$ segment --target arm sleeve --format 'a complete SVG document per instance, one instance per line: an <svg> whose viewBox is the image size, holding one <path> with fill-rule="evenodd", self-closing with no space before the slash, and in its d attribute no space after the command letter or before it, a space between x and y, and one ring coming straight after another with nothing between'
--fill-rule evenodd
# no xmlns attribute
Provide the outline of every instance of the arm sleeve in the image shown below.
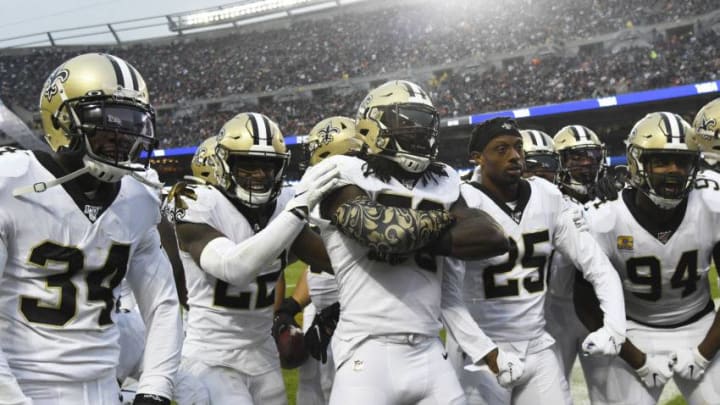
<svg viewBox="0 0 720 405"><path fill-rule="evenodd" d="M585 279L592 284L604 315L603 319L604 325L623 337L626 335L626 320L623 291L619 275L600 246L591 235L581 207L563 198L562 208L558 217L554 237L554 246L572 262L575 267L581 271Z"/></svg>
<svg viewBox="0 0 720 405"><path fill-rule="evenodd" d="M406 254L417 250L437 240L446 228L454 224L454 217L446 210L419 210L385 206L369 199L365 196L360 196L341 204L333 215L331 221L342 233L368 247L373 251L379 253Z"/></svg>
<svg viewBox="0 0 720 405"><path fill-rule="evenodd" d="M482 331L469 312L462 297L462 285L464 277L464 262L457 259L445 258L442 283L441 308L441 319L446 328L447 333L451 335L466 354L476 363L482 360L491 351L496 348L495 343Z"/></svg>
<svg viewBox="0 0 720 405"><path fill-rule="evenodd" d="M4 404L13 405L31 405L32 401L24 395L17 381L10 368L3 350L0 346L0 397ZM3 275L7 260L7 247L4 240L0 237L0 282L2 282L2 275Z"/></svg>
<svg viewBox="0 0 720 405"><path fill-rule="evenodd" d="M251 237L237 244L225 237L218 237L209 242L203 249L199 263L202 269L213 276L234 285L242 286L248 283L256 277L258 273L281 254L283 250L287 249L303 229L306 223L291 212L284 211L269 223L263 230Z"/></svg>
<svg viewBox="0 0 720 405"><path fill-rule="evenodd" d="M143 361L143 372L139 381L138 393L153 394L172 399L174 377L179 367L183 334L180 309L170 263L161 246L158 231L153 227L141 242L133 256L127 278L134 293L146 328L146 344Z"/></svg>

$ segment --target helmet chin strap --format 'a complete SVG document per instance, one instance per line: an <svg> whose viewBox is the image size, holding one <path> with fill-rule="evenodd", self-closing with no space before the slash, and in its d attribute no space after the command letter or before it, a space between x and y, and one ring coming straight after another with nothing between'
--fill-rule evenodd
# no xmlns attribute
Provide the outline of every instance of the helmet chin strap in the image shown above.
<svg viewBox="0 0 720 405"><path fill-rule="evenodd" d="M160 189L162 188L163 184L154 182L146 178L137 172L118 168L114 166L101 162L96 161L85 155L83 158L84 167L66 175L55 179L44 182L39 182L32 185L15 188L12 193L14 197L18 197L22 195L34 192L39 193L43 192L50 188L67 182L85 174L89 174L101 181L111 183L115 183L121 180L123 176L129 175L138 181L150 187Z"/></svg>
<svg viewBox="0 0 720 405"><path fill-rule="evenodd" d="M45 182L39 182L32 185L15 188L12 193L14 197L18 197L22 195L34 192L39 193L43 192L52 187L59 185L76 178L80 176L90 172L90 169L88 167L84 167L62 177Z"/></svg>

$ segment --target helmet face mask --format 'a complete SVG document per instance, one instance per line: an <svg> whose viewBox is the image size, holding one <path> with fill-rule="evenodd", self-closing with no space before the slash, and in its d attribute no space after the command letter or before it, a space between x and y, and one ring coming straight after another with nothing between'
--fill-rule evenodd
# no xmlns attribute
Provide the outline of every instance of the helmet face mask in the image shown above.
<svg viewBox="0 0 720 405"><path fill-rule="evenodd" d="M367 146L369 154L377 154L395 162L404 170L411 173L423 173L437 157L438 149L438 138L440 121L439 116L428 95L417 85L408 81L398 80L386 83L371 91L361 103L357 116L357 129Z"/></svg>
<svg viewBox="0 0 720 405"><path fill-rule="evenodd" d="M557 175L559 168L559 156L555 149L553 140L547 133L537 130L520 130L523 141L523 149L525 157L523 177L539 176L554 183L557 181Z"/></svg>
<svg viewBox="0 0 720 405"><path fill-rule="evenodd" d="M689 124L676 114L664 112L650 113L635 124L627 140L628 150L627 149L628 166L630 173L630 183L649 198L657 207L668 210L676 207L686 198L691 190L698 168L700 156L699 151L693 147L688 140L693 136L693 131Z"/></svg>
<svg viewBox="0 0 720 405"><path fill-rule="evenodd" d="M691 189L696 174L699 158L697 152L693 151L651 150L643 150L633 146L630 152L635 160L640 162L636 170L636 177L640 178L639 189L649 195L652 201L661 208L673 208L687 196Z"/></svg>
<svg viewBox="0 0 720 405"><path fill-rule="evenodd" d="M604 163L604 154L601 146L583 146L565 149L560 154L563 168L572 183L573 182L589 187L596 183Z"/></svg>
<svg viewBox="0 0 720 405"><path fill-rule="evenodd" d="M558 172L558 182L564 187L581 196L588 196L590 190L603 175L605 168L606 151L605 146L594 131L581 125L570 125L559 130L553 139L560 158L560 168Z"/></svg>
<svg viewBox="0 0 720 405"><path fill-rule="evenodd" d="M137 70L122 59L106 54L92 53L78 56L67 61L53 72L45 83L40 98L40 111L46 141L55 152L80 154L86 170L101 181L117 183L124 175L144 172L148 168L150 156L157 145L155 130L155 113L149 102L145 83Z"/></svg>
<svg viewBox="0 0 720 405"><path fill-rule="evenodd" d="M252 200L267 199L272 191L277 174L283 169L283 163L282 159L268 159L260 157L243 155L230 154L227 159L231 177L236 186L244 190L249 195L255 196Z"/></svg>
<svg viewBox="0 0 720 405"><path fill-rule="evenodd" d="M102 102L82 102L73 107L67 106L74 109L74 115L78 119L74 125L84 137L87 155L93 159L119 168L133 171L144 170L148 167L150 154L155 148L157 144L155 137L154 112L132 104ZM143 163L139 163L141 159L145 159ZM142 151L147 153L142 157Z"/></svg>
<svg viewBox="0 0 720 405"><path fill-rule="evenodd" d="M227 195L238 200L245 205L251 207L260 207L275 201L281 190L285 171L291 155L285 146L283 136L277 125L266 116L256 113L241 113L226 122L217 137L217 145L215 151L217 162L215 176L218 181L218 186L225 191Z"/></svg>

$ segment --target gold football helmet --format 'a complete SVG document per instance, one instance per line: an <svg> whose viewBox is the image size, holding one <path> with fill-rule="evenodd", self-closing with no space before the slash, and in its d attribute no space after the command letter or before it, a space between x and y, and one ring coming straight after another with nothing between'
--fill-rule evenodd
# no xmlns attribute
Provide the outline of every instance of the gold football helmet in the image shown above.
<svg viewBox="0 0 720 405"><path fill-rule="evenodd" d="M560 166L558 174L558 181L564 187L581 196L588 196L590 190L602 176L605 168L606 152L605 146L594 131L582 125L570 125L562 128L556 133L553 139L556 150L559 154Z"/></svg>
<svg viewBox="0 0 720 405"><path fill-rule="evenodd" d="M659 207L665 209L671 209L678 205L688 194L692 186L697 169L699 158L699 150L690 147L686 140L692 135L693 130L691 126L677 114L666 112L655 112L647 115L636 123L632 129L626 142L627 148L627 157L631 184L644 193ZM661 173L656 173L658 168L667 169Z"/></svg>
<svg viewBox="0 0 720 405"><path fill-rule="evenodd" d="M103 181L116 183L126 174L137 174L146 170L149 163L149 158L157 144L155 136L155 112L149 102L148 91L145 81L137 70L124 60L108 54L89 53L72 58L55 69L44 84L40 98L40 113L45 139L54 151L81 153L83 157L84 171Z"/></svg>
<svg viewBox="0 0 720 405"><path fill-rule="evenodd" d="M394 80L386 83L372 90L361 103L356 116L357 131L362 136L364 143L368 145L368 153L383 156L395 162L404 170L414 173L421 173L436 159L438 151L437 139L440 121L438 113L426 92L416 84L402 80Z"/></svg>
<svg viewBox="0 0 720 405"><path fill-rule="evenodd" d="M244 204L250 207L257 207L274 201L281 190L284 173L290 158L290 153L285 145L283 136L277 124L266 116L258 113L240 113L225 123L217 136L216 156L219 163L216 167L215 175L219 187L229 195L238 199Z"/></svg>
<svg viewBox="0 0 720 405"><path fill-rule="evenodd" d="M556 180L557 171L559 166L558 154L555 150L553 139L549 135L542 131L536 130L520 130L523 141L523 148L525 156L525 169L524 173L526 177L533 176L537 176L542 177L552 182Z"/></svg>
<svg viewBox="0 0 720 405"><path fill-rule="evenodd" d="M720 97L704 105L696 115L693 121L693 132L687 139L688 146L692 149L696 149L700 150L705 161L711 166L716 166L720 161Z"/></svg>
<svg viewBox="0 0 720 405"><path fill-rule="evenodd" d="M311 166L316 164L328 157L336 155L343 155L349 152L356 152L361 150L363 143L361 137L357 134L354 120L346 117L337 116L324 119L315 125L310 131L305 143L307 155Z"/></svg>
<svg viewBox="0 0 720 405"><path fill-rule="evenodd" d="M218 185L218 181L216 176L217 168L221 163L217 159L216 154L217 140L216 136L211 136L205 140L198 146L191 162L191 168L194 178L212 185Z"/></svg>

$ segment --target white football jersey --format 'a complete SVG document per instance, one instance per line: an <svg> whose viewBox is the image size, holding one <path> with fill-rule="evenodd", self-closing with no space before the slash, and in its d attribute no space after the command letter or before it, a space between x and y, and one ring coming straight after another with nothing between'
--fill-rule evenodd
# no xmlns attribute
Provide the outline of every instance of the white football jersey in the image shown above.
<svg viewBox="0 0 720 405"><path fill-rule="evenodd" d="M309 270L306 275L306 279L311 300L316 307L318 311L323 309L333 304L338 301L338 286L334 275L326 272L315 273Z"/></svg>
<svg viewBox="0 0 720 405"><path fill-rule="evenodd" d="M599 273L603 271L612 276L613 270L597 244L588 233L582 217L582 208L563 194L552 184L542 179L530 178L520 182L519 198L514 207L493 198L478 183L464 183L461 187L461 194L469 207L482 209L495 219L515 242L516 246L504 255L477 261L467 261L464 285L464 297L469 310L484 332L491 338L498 341L527 341L540 337L544 329L544 300L546 288L546 273L551 252L555 248L564 253L586 272L597 272L599 283L605 283L605 276ZM610 308L611 318L624 331L624 312L618 308ZM620 297L619 285L614 293Z"/></svg>
<svg viewBox="0 0 720 405"><path fill-rule="evenodd" d="M713 251L720 239L720 187L717 181L707 177L696 179L696 189L691 191L685 209L676 218L675 229L658 229L657 222L638 211L634 203L635 189L625 189L617 200L587 205L587 217L591 230L617 270L622 280L628 319L652 326L668 327L685 323L713 309L708 280L708 273Z"/></svg>
<svg viewBox="0 0 720 405"><path fill-rule="evenodd" d="M574 283L576 275L576 269L572 261L559 252L557 251L553 251L550 261L550 265L548 277L548 292L553 296L564 298L572 298L574 287Z"/></svg>
<svg viewBox="0 0 720 405"><path fill-rule="evenodd" d="M203 271L187 251L179 251L185 271L189 309L183 355L199 359L212 364L221 364L252 375L263 373L277 367L277 353L270 333L272 325L276 281L287 264L287 250L265 269L260 270L254 281L246 285L232 285ZM223 193L213 186L203 185L190 185L197 198L181 197L188 208L179 210L175 207L170 207L175 211L179 221L206 224L220 232L235 243L239 243L255 235L261 229L253 229L253 225ZM295 192L290 188L285 188L278 197L271 221L281 212Z"/></svg>
<svg viewBox="0 0 720 405"><path fill-rule="evenodd" d="M155 229L160 217L158 197L142 184L128 176L124 177L116 194L102 199L89 200L72 182L53 187L42 192L13 197L12 192L15 188L48 181L65 174L52 157L44 153L0 148L0 238L7 247L8 258L0 284L0 344L18 381L90 381L111 372L118 364L118 331L114 324L114 306L123 276L148 271L147 266L161 262L149 262L143 251L152 251L151 255L163 255Z"/></svg>
<svg viewBox="0 0 720 405"><path fill-rule="evenodd" d="M341 313L335 336L342 340L356 342L372 335L407 333L436 336L441 328L440 313L443 261L440 257L429 263L418 263L414 257L410 257L400 264L394 265L369 259L367 247L344 235L334 225L322 228L321 235L331 260L339 288ZM424 186L421 181L409 187L393 178L388 184L371 175L366 177L364 173L366 162L358 158L345 156L332 156L315 165L334 164L339 166L343 184L353 184L366 191L371 199L389 206L413 208L429 208L449 209L459 196L459 176L451 167L445 166L446 176L437 176L437 184L431 180ZM345 353L340 353L336 364L342 364Z"/></svg>

